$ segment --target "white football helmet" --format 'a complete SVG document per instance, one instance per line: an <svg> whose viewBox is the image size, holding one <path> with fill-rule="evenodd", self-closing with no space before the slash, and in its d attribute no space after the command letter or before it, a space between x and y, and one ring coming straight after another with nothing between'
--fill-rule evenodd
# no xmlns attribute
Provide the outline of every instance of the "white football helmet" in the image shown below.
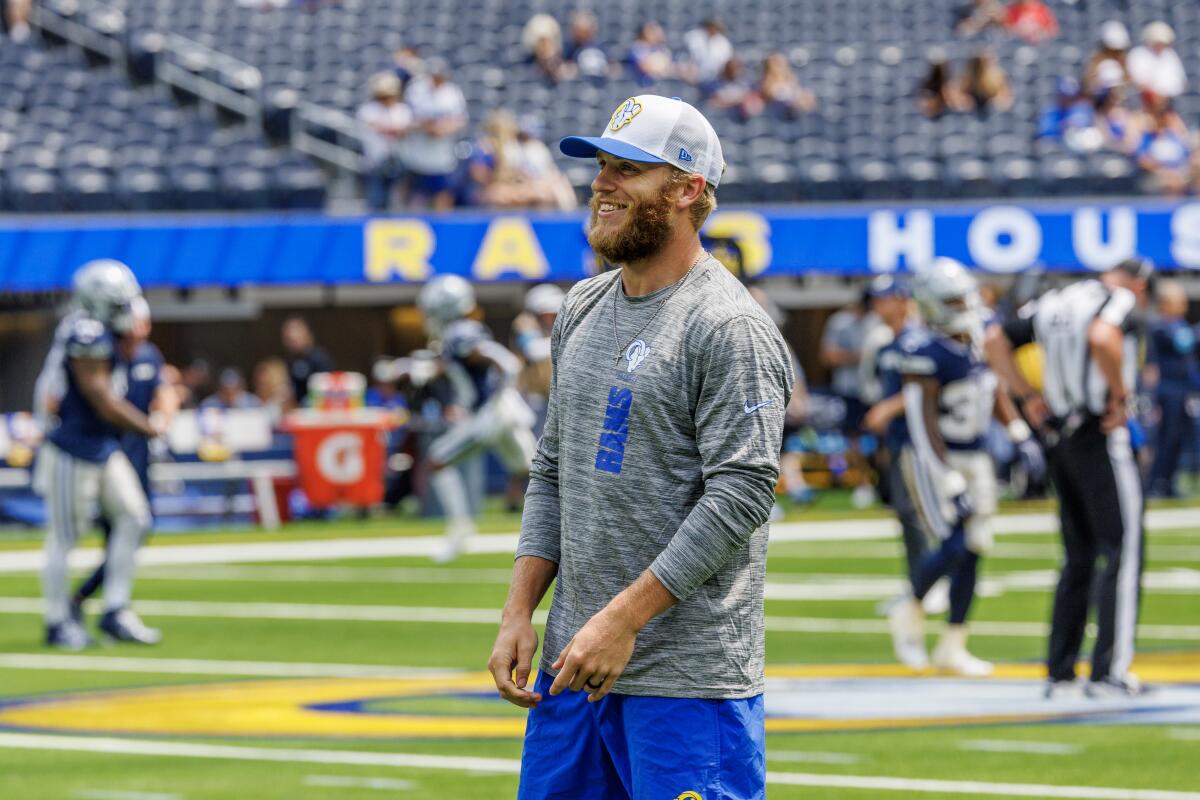
<svg viewBox="0 0 1200 800"><path fill-rule="evenodd" d="M131 269L122 262L110 259L101 259L88 262L77 270L73 279L73 297L80 307L90 316L106 325L111 325L118 316L127 315L134 299L141 296L141 288Z"/></svg>
<svg viewBox="0 0 1200 800"><path fill-rule="evenodd" d="M526 311L534 315L551 314L558 314L566 294L555 284L541 284L530 289L525 298L524 305Z"/></svg>
<svg viewBox="0 0 1200 800"><path fill-rule="evenodd" d="M417 303L426 320L426 326L430 333L435 334L451 323L463 318L475 307L475 298L472 286L466 279L456 275L440 275L431 280L419 291Z"/></svg>
<svg viewBox="0 0 1200 800"><path fill-rule="evenodd" d="M979 295L977 281L964 265L952 258L936 258L931 264L916 271L912 287L914 297L922 317L929 326L949 335L965 335L976 341L982 338L981 299Z"/></svg>

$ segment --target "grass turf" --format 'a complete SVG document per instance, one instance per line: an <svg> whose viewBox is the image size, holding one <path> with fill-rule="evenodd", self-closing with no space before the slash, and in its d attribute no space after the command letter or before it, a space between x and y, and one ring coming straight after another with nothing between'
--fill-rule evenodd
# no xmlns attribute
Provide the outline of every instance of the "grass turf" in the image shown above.
<svg viewBox="0 0 1200 800"><path fill-rule="evenodd" d="M768 766L772 773L1042 784L1195 791L1200 782L1195 756L1200 726L1026 724L768 735ZM209 800L394 796L418 798L503 798L515 795L516 774L411 766L363 765L246 761L0 747L0 798L172 797ZM224 570L200 565L147 568L136 592L140 601L247 604L262 603L498 610L506 591L502 576L511 563L506 555L471 555L444 569L418 557L249 565ZM147 620L164 628L167 640L157 648L100 647L85 654L102 658L184 659L482 669L495 631L491 623L374 622L312 619L240 619L146 614ZM791 542L772 546L767 580L794 584L830 580L887 580L899 573L899 544L877 540L861 542ZM167 685L264 680L247 676L156 672L152 662L135 672L6 668L0 661L0 703L44 694ZM293 739L166 737L163 741L261 748L518 759L518 739ZM891 660L889 637L883 632L808 633L770 630L768 634L768 664L888 664ZM246 531L160 537L158 544L258 541L437 534L436 522L381 520L297 524L277 533ZM982 570L988 579L1055 569L1058 549L1052 533L1007 536ZM1049 590L1006 591L977 600L975 619L981 622L1045 624L1051 607ZM769 617L880 621L876 598L767 600ZM1200 524L1194 529L1151 532L1147 569L1193 574L1200 569ZM1200 610L1193 591L1146 592L1141 624L1200 628ZM771 798L962 798L963 793L771 784ZM1042 635L975 636L972 649L999 662L1037 661L1046 647ZM379 712L455 716L496 707L471 698L447 701L418 697L380 699L372 708ZM39 644L36 613L0 612L0 654L48 654ZM1190 636L1143 638L1139 653L1168 652L1191 664L1200 683L1200 641ZM969 750L977 740L1074 746L1072 753L1056 755ZM0 599L38 597L35 575L0 575ZM491 511L482 526L485 531L512 531L519 521L513 516ZM847 518L835 499L828 508L790 514L793 519ZM0 548L20 550L36 546L32 534L6 534ZM298 570L340 570L325 580L307 579ZM389 580L388 570L408 570L413 580Z"/></svg>

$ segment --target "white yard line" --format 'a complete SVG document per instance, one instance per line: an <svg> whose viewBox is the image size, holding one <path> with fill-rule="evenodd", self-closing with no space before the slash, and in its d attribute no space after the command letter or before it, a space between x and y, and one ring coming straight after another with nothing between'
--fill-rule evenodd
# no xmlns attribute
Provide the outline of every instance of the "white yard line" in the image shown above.
<svg viewBox="0 0 1200 800"><path fill-rule="evenodd" d="M452 676L466 671L452 668L433 668L429 669L355 664L215 660L205 659L151 658L32 653L0 653L0 668L9 669L195 675L241 676L296 678L399 677L411 678Z"/></svg>
<svg viewBox="0 0 1200 800"><path fill-rule="evenodd" d="M331 604L138 600L137 609L148 616L235 619L265 619L413 623L467 624L497 625L499 621L499 609ZM764 621L767 630L802 633L886 634L889 630L887 620L870 619L767 616ZM972 621L972 634L982 636L1013 637L1044 637L1048 629L1044 623L1023 622ZM1183 641L1200 640L1200 625L1142 625L1138 627L1139 638ZM41 614L43 605L39 598L0 597L0 614ZM537 611L532 619L536 624L544 624L547 612Z"/></svg>
<svg viewBox="0 0 1200 800"><path fill-rule="evenodd" d="M1054 756L1059 757L1077 755L1085 750L1082 746L1068 743L1009 740L996 740L981 739L961 741L958 745L959 749L969 751L1000 753L1015 753Z"/></svg>
<svg viewBox="0 0 1200 800"><path fill-rule="evenodd" d="M143 792L120 790L89 789L77 792L75 796L87 800L183 800L184 796L179 794L167 793Z"/></svg>
<svg viewBox="0 0 1200 800"><path fill-rule="evenodd" d="M816 787L945 794L956 796L985 796L1057 798L1084 800L1200 800L1200 793L1168 790L1055 785L1051 784L999 783L989 782L830 775L778 772L767 772L768 783Z"/></svg>
<svg viewBox="0 0 1200 800"><path fill-rule="evenodd" d="M1172 739L1183 741L1200 741L1200 727L1194 728L1173 728L1168 731L1168 737Z"/></svg>
<svg viewBox="0 0 1200 800"><path fill-rule="evenodd" d="M520 761L513 759L357 751L237 746L136 739L0 733L0 748L86 752L166 757L239 760L245 761L392 767L511 774L519 773ZM1200 800L1200 793L1167 790L918 779L816 774L771 771L767 773L767 783L820 787L980 796L1059 798L1086 800Z"/></svg>
<svg viewBox="0 0 1200 800"><path fill-rule="evenodd" d="M200 567L153 567L139 571L139 578L159 580L206 581L242 581L258 583L369 583L393 584L414 583L445 584L493 584L508 585L512 577L512 571L508 569L459 569L407 567L327 566L208 565Z"/></svg>
<svg viewBox="0 0 1200 800"><path fill-rule="evenodd" d="M380 777L359 777L336 775L307 775L303 780L303 785L318 787L365 789L373 790L390 791L407 791L416 788L416 783L404 780Z"/></svg>
<svg viewBox="0 0 1200 800"><path fill-rule="evenodd" d="M354 538L290 541L179 545L157 544L144 549L139 558L142 565L314 561L341 559L391 557L424 557L434 554L442 541L440 536L417 537ZM888 517L867 519L778 523L772 526L771 543L778 544L797 542L842 542L891 539L898 535L897 523ZM1042 513L999 515L995 526L1002 534L1049 533L1058 530L1054 514ZM1147 513L1146 526L1151 533L1157 529L1195 528L1200 517L1200 509L1156 509ZM40 550L0 551L0 573L38 572L44 559ZM513 553L517 539L516 532L474 536L466 549L472 553ZM1162 558L1200 560L1200 547L1154 546L1151 541L1151 551ZM97 548L75 550L71 557L71 567L80 569L94 566L101 554ZM1035 548L1038 557L1054 552L1052 548ZM1171 549L1181 551L1176 557L1168 554Z"/></svg>

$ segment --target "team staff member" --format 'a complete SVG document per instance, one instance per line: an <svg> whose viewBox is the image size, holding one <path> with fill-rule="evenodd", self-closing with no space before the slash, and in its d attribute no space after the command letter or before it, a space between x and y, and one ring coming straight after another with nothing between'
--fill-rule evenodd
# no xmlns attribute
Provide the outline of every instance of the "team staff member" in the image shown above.
<svg viewBox="0 0 1200 800"><path fill-rule="evenodd" d="M621 268L579 283L567 296L552 334L553 377L548 418L533 469L508 600L489 666L502 697L530 710L524 746L519 798L763 798L765 794L763 597L768 517L773 503L784 414L793 382L786 347L775 326L731 273L702 249L697 232L713 206L724 163L717 135L698 110L679 100L640 94L617 108L602 138L568 137L559 145L566 155L597 159L588 239L599 256ZM556 577L539 676L529 688L532 655L538 646L530 615Z"/></svg>
<svg viewBox="0 0 1200 800"><path fill-rule="evenodd" d="M1156 288L1159 318L1150 331L1147 354L1155 379L1155 403L1161 414L1156 438L1154 458L1148 481L1148 492L1151 497L1179 497L1174 485L1175 478L1184 449L1191 440L1195 423L1188 411L1188 399L1200 386L1200 365L1197 360L1197 344L1195 330L1187 323L1188 300L1183 286L1175 281L1160 281Z"/></svg>
<svg viewBox="0 0 1200 800"><path fill-rule="evenodd" d="M1136 375L1137 343L1135 312L1145 301L1152 265L1136 257L1122 262L1096 279L1088 279L1048 293L1023 309L1019 318L989 327L985 345L990 363L1018 401L1031 425L1046 432L1054 444L1049 454L1050 476L1057 490L1065 554L1055 597L1048 656L1048 697L1074 684L1076 663L1084 636L1093 576L1099 556L1106 561L1099 581L1098 630L1093 652L1088 694L1137 693L1141 689L1130 669L1133 660L1143 551L1143 495L1126 421ZM1037 340L1045 351L1044 389L1039 395L1015 366L1013 348Z"/></svg>

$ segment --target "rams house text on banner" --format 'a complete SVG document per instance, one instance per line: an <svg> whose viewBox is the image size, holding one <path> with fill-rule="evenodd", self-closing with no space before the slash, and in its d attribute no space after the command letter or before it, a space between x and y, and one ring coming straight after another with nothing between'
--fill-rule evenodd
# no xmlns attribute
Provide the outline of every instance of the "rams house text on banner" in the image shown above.
<svg viewBox="0 0 1200 800"><path fill-rule="evenodd" d="M147 287L326 284L337 285L421 282L436 273L457 273L479 281L575 281L595 271L581 215L464 215L339 218L316 215L170 217L0 221L0 292L31 292L67 288L74 268L91 258L114 257L129 263ZM903 206L812 206L719 209L704 229L710 236L734 238L741 248L746 275L771 277L819 273L852 275L903 269L938 256L949 256L988 272L1011 273L1037 266L1050 270L1100 270L1137 251L1166 269L1200 269L1200 203L1139 202L1124 204L1018 204Z"/></svg>

